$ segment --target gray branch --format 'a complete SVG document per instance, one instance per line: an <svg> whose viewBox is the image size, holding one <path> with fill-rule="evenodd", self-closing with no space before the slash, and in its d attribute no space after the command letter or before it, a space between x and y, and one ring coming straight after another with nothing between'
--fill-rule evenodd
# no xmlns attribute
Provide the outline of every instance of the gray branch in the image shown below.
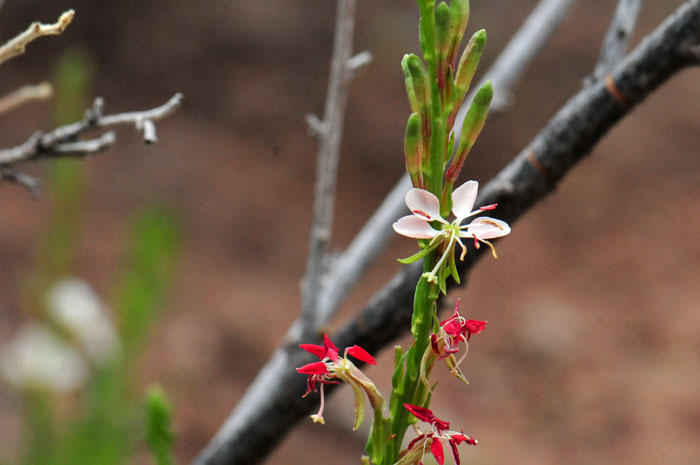
<svg viewBox="0 0 700 465"><path fill-rule="evenodd" d="M512 223L553 190L574 165L586 156L603 135L660 85L683 68L700 63L700 0L691 0L683 4L612 71L611 78L617 86L617 93L625 96L625 103L610 91L607 83L601 81L584 88L569 101L520 154L483 188L477 201L479 205L499 203L497 211L501 218ZM306 378L295 372L294 368L312 362L314 357L291 344L276 353L273 359L278 370L265 372L265 376L256 378L254 387L265 388L265 402L253 405L242 401L240 412L246 415L237 424L221 430L215 439L192 463L200 465L258 464L297 422L318 406L309 399L300 398L306 389ZM379 291L358 315L332 337L339 347L358 344L374 353L385 347L407 330L410 322L413 292L422 270L419 262L406 267ZM465 261L460 263L460 271L466 274L474 265L482 253L472 250Z"/></svg>
<svg viewBox="0 0 700 465"><path fill-rule="evenodd" d="M633 32L639 12L641 8L642 0L619 0L610 25L605 36L598 60L592 76L593 80L600 80L607 74L620 62L627 52L629 40Z"/></svg>
<svg viewBox="0 0 700 465"><path fill-rule="evenodd" d="M111 130L96 138L79 141L80 136L92 130L127 124L133 124L138 131L143 132L145 143L151 143L157 140L155 132L155 122L171 114L182 104L182 94L177 93L168 102L156 108L144 111L130 112L111 115L103 115L104 102L101 98L97 98L82 120L67 125L61 126L47 133L35 132L22 144L12 148L0 149L0 183L4 180L16 182L28 187L27 179L26 175L19 175L14 168L24 163L42 158L70 157L84 157L103 151L115 143L115 133ZM36 190L36 182L31 187Z"/></svg>
<svg viewBox="0 0 700 465"><path fill-rule="evenodd" d="M328 260L328 245L331 237L341 137L350 81L352 76L357 68L367 63L369 59L367 51L353 58L352 54L356 0L338 0L334 44L331 61L331 69L323 122L314 117L307 117L311 129L319 138L312 224L309 241L309 251L306 267L306 274L303 281L301 324L293 326L301 330L300 339L316 339L320 322L318 308L318 297L322 288Z"/></svg>

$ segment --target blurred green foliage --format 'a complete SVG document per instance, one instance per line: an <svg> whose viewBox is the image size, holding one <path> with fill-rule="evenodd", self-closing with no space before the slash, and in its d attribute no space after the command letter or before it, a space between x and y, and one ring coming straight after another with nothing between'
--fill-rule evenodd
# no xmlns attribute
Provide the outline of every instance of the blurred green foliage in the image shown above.
<svg viewBox="0 0 700 465"><path fill-rule="evenodd" d="M158 387L152 386L147 390L146 399L146 440L156 460L157 465L173 465L175 462L172 452L172 448L174 437L171 424L172 414L172 408L162 389Z"/></svg>
<svg viewBox="0 0 700 465"><path fill-rule="evenodd" d="M149 330L165 301L165 297L175 274L180 241L180 227L175 215L165 208L153 207L142 211L133 218L124 247L125 263L113 291L111 306L117 323L122 352L119 356L101 366L93 365L86 387L70 397L46 390L28 389L23 391L26 448L17 463L24 465L124 465L146 438L159 465L170 465L174 462L171 450L173 436L170 432L170 407L162 392L150 390L147 398L148 419L145 425L142 416L142 401L134 386L134 364L143 346ZM48 290L56 281L75 272L77 249L80 242L86 205L86 169L83 161L64 159L54 162L50 168L49 183L44 195L50 196L53 203L51 217L39 244L36 265L22 287L28 314L49 324L44 302ZM96 69L91 55L84 50L74 49L63 54L54 68L53 80L56 92L56 124L64 124L82 118L82 112L89 106L88 99Z"/></svg>

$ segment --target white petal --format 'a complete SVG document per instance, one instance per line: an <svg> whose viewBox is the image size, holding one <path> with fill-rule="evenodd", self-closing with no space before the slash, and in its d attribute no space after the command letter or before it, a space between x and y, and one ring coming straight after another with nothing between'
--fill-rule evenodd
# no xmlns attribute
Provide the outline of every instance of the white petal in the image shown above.
<svg viewBox="0 0 700 465"><path fill-rule="evenodd" d="M461 237L471 237L475 236L479 239L490 239L504 236L510 233L511 229L509 225L505 222L500 220L488 217L478 217L468 225L468 230L467 234L460 234Z"/></svg>
<svg viewBox="0 0 700 465"><path fill-rule="evenodd" d="M468 181L453 191L452 195L453 205L452 211L456 217L458 223L472 213L473 207L476 200L478 188L478 181Z"/></svg>
<svg viewBox="0 0 700 465"><path fill-rule="evenodd" d="M409 215L401 218L396 222L393 225L394 230L399 234L409 237L419 239L431 239L436 236L439 232L434 229L424 220L417 216Z"/></svg>
<svg viewBox="0 0 700 465"><path fill-rule="evenodd" d="M432 193L423 189L413 188L407 192L405 199L406 204L413 214L428 221L434 221L436 220L446 224L446 221L440 216L440 206L439 199Z"/></svg>

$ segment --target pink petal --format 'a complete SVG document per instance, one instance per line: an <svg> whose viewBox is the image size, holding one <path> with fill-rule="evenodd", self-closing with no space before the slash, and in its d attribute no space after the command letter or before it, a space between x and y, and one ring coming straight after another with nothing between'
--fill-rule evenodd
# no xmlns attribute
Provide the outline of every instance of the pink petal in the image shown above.
<svg viewBox="0 0 700 465"><path fill-rule="evenodd" d="M438 439L434 437L430 447L431 452L435 458L439 465L444 465L444 452L443 447L441 443Z"/></svg>
<svg viewBox="0 0 700 465"><path fill-rule="evenodd" d="M377 363L375 359L366 351L358 345L354 345L354 346L347 349L347 353L358 359L367 363L371 365L376 365Z"/></svg>
<svg viewBox="0 0 700 465"><path fill-rule="evenodd" d="M431 239L439 233L434 229L424 220L414 215L409 216L405 216L401 218L396 222L393 225L394 230L399 234L409 237L419 239Z"/></svg>
<svg viewBox="0 0 700 465"><path fill-rule="evenodd" d="M475 236L479 239L490 239L505 236L511 232L511 228L506 222L496 219L488 217L480 217L477 218L469 224L467 229L468 233L466 237L474 237ZM460 235L460 237L465 237L465 236Z"/></svg>
<svg viewBox="0 0 700 465"><path fill-rule="evenodd" d="M453 191L452 196L453 205L452 212L456 217L458 223L472 213L474 204L476 200L478 188L478 181L468 181Z"/></svg>
<svg viewBox="0 0 700 465"><path fill-rule="evenodd" d="M300 344L299 347L308 352L322 359L326 356L326 348L322 346L311 344Z"/></svg>
<svg viewBox="0 0 700 465"><path fill-rule="evenodd" d="M426 221L434 221L436 220L445 223L445 221L440 214L440 206L439 199L433 194L423 189L413 188L408 191L405 197L405 201L408 207L414 215Z"/></svg>

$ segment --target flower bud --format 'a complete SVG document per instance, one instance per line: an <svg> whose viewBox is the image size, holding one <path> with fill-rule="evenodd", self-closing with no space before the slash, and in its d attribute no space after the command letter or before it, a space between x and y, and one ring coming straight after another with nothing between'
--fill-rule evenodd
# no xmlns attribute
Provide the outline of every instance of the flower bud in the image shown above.
<svg viewBox="0 0 700 465"><path fill-rule="evenodd" d="M452 42L452 35L453 29L451 25L452 20L450 7L445 2L441 2L437 7L435 11L435 35L437 54L437 79L439 88L443 89L445 85L445 75L447 70L448 60L448 56Z"/></svg>
<svg viewBox="0 0 700 465"><path fill-rule="evenodd" d="M456 154L445 174L446 185L449 184L451 190L451 185L455 182L470 150L480 133L482 129L486 119L493 94L493 90L491 82L487 80L477 92L473 100L465 117Z"/></svg>
<svg viewBox="0 0 700 465"><path fill-rule="evenodd" d="M452 0L450 5L451 23L452 27L451 34L452 39L448 56L448 63L454 67L457 51L464 35L468 23L470 12L469 0Z"/></svg>
<svg viewBox="0 0 700 465"><path fill-rule="evenodd" d="M422 115L428 111L430 107L431 98L428 73L420 58L414 54L403 56L402 63L402 68L404 75L411 110Z"/></svg>
<svg viewBox="0 0 700 465"><path fill-rule="evenodd" d="M486 32L482 29L474 34L467 45L460 59L455 78L456 86L456 96L459 102L456 106L459 106L470 86L473 77L482 54L486 39Z"/></svg>
<svg viewBox="0 0 700 465"><path fill-rule="evenodd" d="M414 187L423 188L422 173L422 162L424 154L423 151L424 148L422 134L421 119L419 114L414 112L410 116L406 128L404 149L405 148L406 169L409 174Z"/></svg>

